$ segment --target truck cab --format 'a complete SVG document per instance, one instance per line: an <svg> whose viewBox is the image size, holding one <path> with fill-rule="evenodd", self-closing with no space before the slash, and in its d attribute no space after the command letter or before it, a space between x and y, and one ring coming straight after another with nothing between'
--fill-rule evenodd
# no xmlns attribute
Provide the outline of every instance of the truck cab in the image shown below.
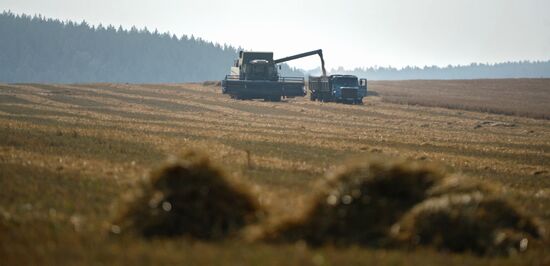
<svg viewBox="0 0 550 266"><path fill-rule="evenodd" d="M350 75L331 75L329 79L330 83L330 87L332 90L333 96L337 102L354 103L360 103L363 101L363 97L367 97L367 85L366 79L359 80L356 76Z"/></svg>

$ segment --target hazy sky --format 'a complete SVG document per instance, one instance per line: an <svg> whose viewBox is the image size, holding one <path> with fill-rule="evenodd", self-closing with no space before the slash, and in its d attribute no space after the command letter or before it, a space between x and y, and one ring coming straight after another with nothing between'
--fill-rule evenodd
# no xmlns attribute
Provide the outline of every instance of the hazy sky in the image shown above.
<svg viewBox="0 0 550 266"><path fill-rule="evenodd" d="M368 0L315 1L285 0L271 1L249 0L202 0L198 1L174 0L0 0L0 10L10 10L16 13L39 14L49 17L80 21L85 20L92 24L105 24L121 25L126 28L134 25L173 33L199 36L206 40L240 46L253 50L274 51L277 58L322 47L329 68L343 66L347 68L379 65L386 66L467 64L471 62L497 62L517 60L550 60L550 0ZM291 65L311 69L319 65L317 57L295 61Z"/></svg>

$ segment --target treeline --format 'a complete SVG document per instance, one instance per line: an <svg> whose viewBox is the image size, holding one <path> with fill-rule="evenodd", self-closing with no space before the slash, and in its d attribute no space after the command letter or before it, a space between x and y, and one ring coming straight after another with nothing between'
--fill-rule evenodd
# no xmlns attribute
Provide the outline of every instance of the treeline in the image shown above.
<svg viewBox="0 0 550 266"><path fill-rule="evenodd" d="M141 83L184 82L210 80L220 80L227 74L240 48L212 43L193 36L177 36L133 27L129 30L112 26L92 26L84 22L79 23L49 19L39 16L18 15L4 11L0 16L0 82L41 82L64 83L89 82L130 82ZM301 73L284 65L283 72L296 75Z"/></svg>
<svg viewBox="0 0 550 266"><path fill-rule="evenodd" d="M350 74L362 77L366 77L372 80L396 80L419 79L489 79L512 78L550 78L550 61L523 61L519 62L510 62L491 64L483 64L473 63L469 65L440 67L436 66L414 67L407 67L400 69L389 67L380 67L358 68L351 70L345 70L344 68L332 69L330 73L346 74Z"/></svg>
<svg viewBox="0 0 550 266"><path fill-rule="evenodd" d="M176 36L172 34L132 27L128 30L110 25L91 26L85 22L78 23L45 18L41 16L18 15L4 11L0 16L0 82L40 82L63 83L92 82L122 82L143 83L186 82L212 80L219 80L229 73L229 69L241 48L209 42L193 36ZM351 74L375 80L424 79L467 79L490 78L531 78L550 77L550 61L523 61L492 64L477 64L441 67L436 66L395 68L389 67L373 67L348 70L342 68L332 69L331 73ZM283 63L281 74L288 76L298 76L321 73L319 69L308 71L291 68Z"/></svg>

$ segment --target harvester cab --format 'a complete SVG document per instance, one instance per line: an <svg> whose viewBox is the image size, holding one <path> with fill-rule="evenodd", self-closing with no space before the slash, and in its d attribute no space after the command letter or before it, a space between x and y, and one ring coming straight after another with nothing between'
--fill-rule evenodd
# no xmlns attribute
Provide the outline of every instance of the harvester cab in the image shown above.
<svg viewBox="0 0 550 266"><path fill-rule="evenodd" d="M231 75L239 75L239 80L268 80L277 81L279 77L278 78L278 73L274 63L273 62L273 53L269 52L250 52L240 51L238 60L235 60L235 64L232 68Z"/></svg>
<svg viewBox="0 0 550 266"><path fill-rule="evenodd" d="M261 59L256 59L249 62L249 64L244 65L244 70L243 72L245 80L266 80L277 81L279 77L276 69L273 63L270 63L269 61Z"/></svg>
<svg viewBox="0 0 550 266"><path fill-rule="evenodd" d="M222 82L222 93L227 94L236 99L262 99L272 101L280 101L281 97L288 98L299 96L305 96L304 81L304 77L280 77L278 70L281 67L278 64L316 54L320 56L322 64L323 73L325 73L324 68L324 61L322 55L322 49L295 55L275 60L274 61L272 52L254 52L240 51L239 56L231 70L231 75L227 75Z"/></svg>

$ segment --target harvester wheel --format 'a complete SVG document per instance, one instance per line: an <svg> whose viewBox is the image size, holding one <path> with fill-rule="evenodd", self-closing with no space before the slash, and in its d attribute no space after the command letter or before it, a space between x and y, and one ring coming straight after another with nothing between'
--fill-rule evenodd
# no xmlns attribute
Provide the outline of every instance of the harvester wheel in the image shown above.
<svg viewBox="0 0 550 266"><path fill-rule="evenodd" d="M310 96L310 100L312 101L316 101L317 99L316 95L312 94Z"/></svg>
<svg viewBox="0 0 550 266"><path fill-rule="evenodd" d="M271 97L270 101L275 102L280 102L281 100L281 96L274 96L272 97Z"/></svg>

